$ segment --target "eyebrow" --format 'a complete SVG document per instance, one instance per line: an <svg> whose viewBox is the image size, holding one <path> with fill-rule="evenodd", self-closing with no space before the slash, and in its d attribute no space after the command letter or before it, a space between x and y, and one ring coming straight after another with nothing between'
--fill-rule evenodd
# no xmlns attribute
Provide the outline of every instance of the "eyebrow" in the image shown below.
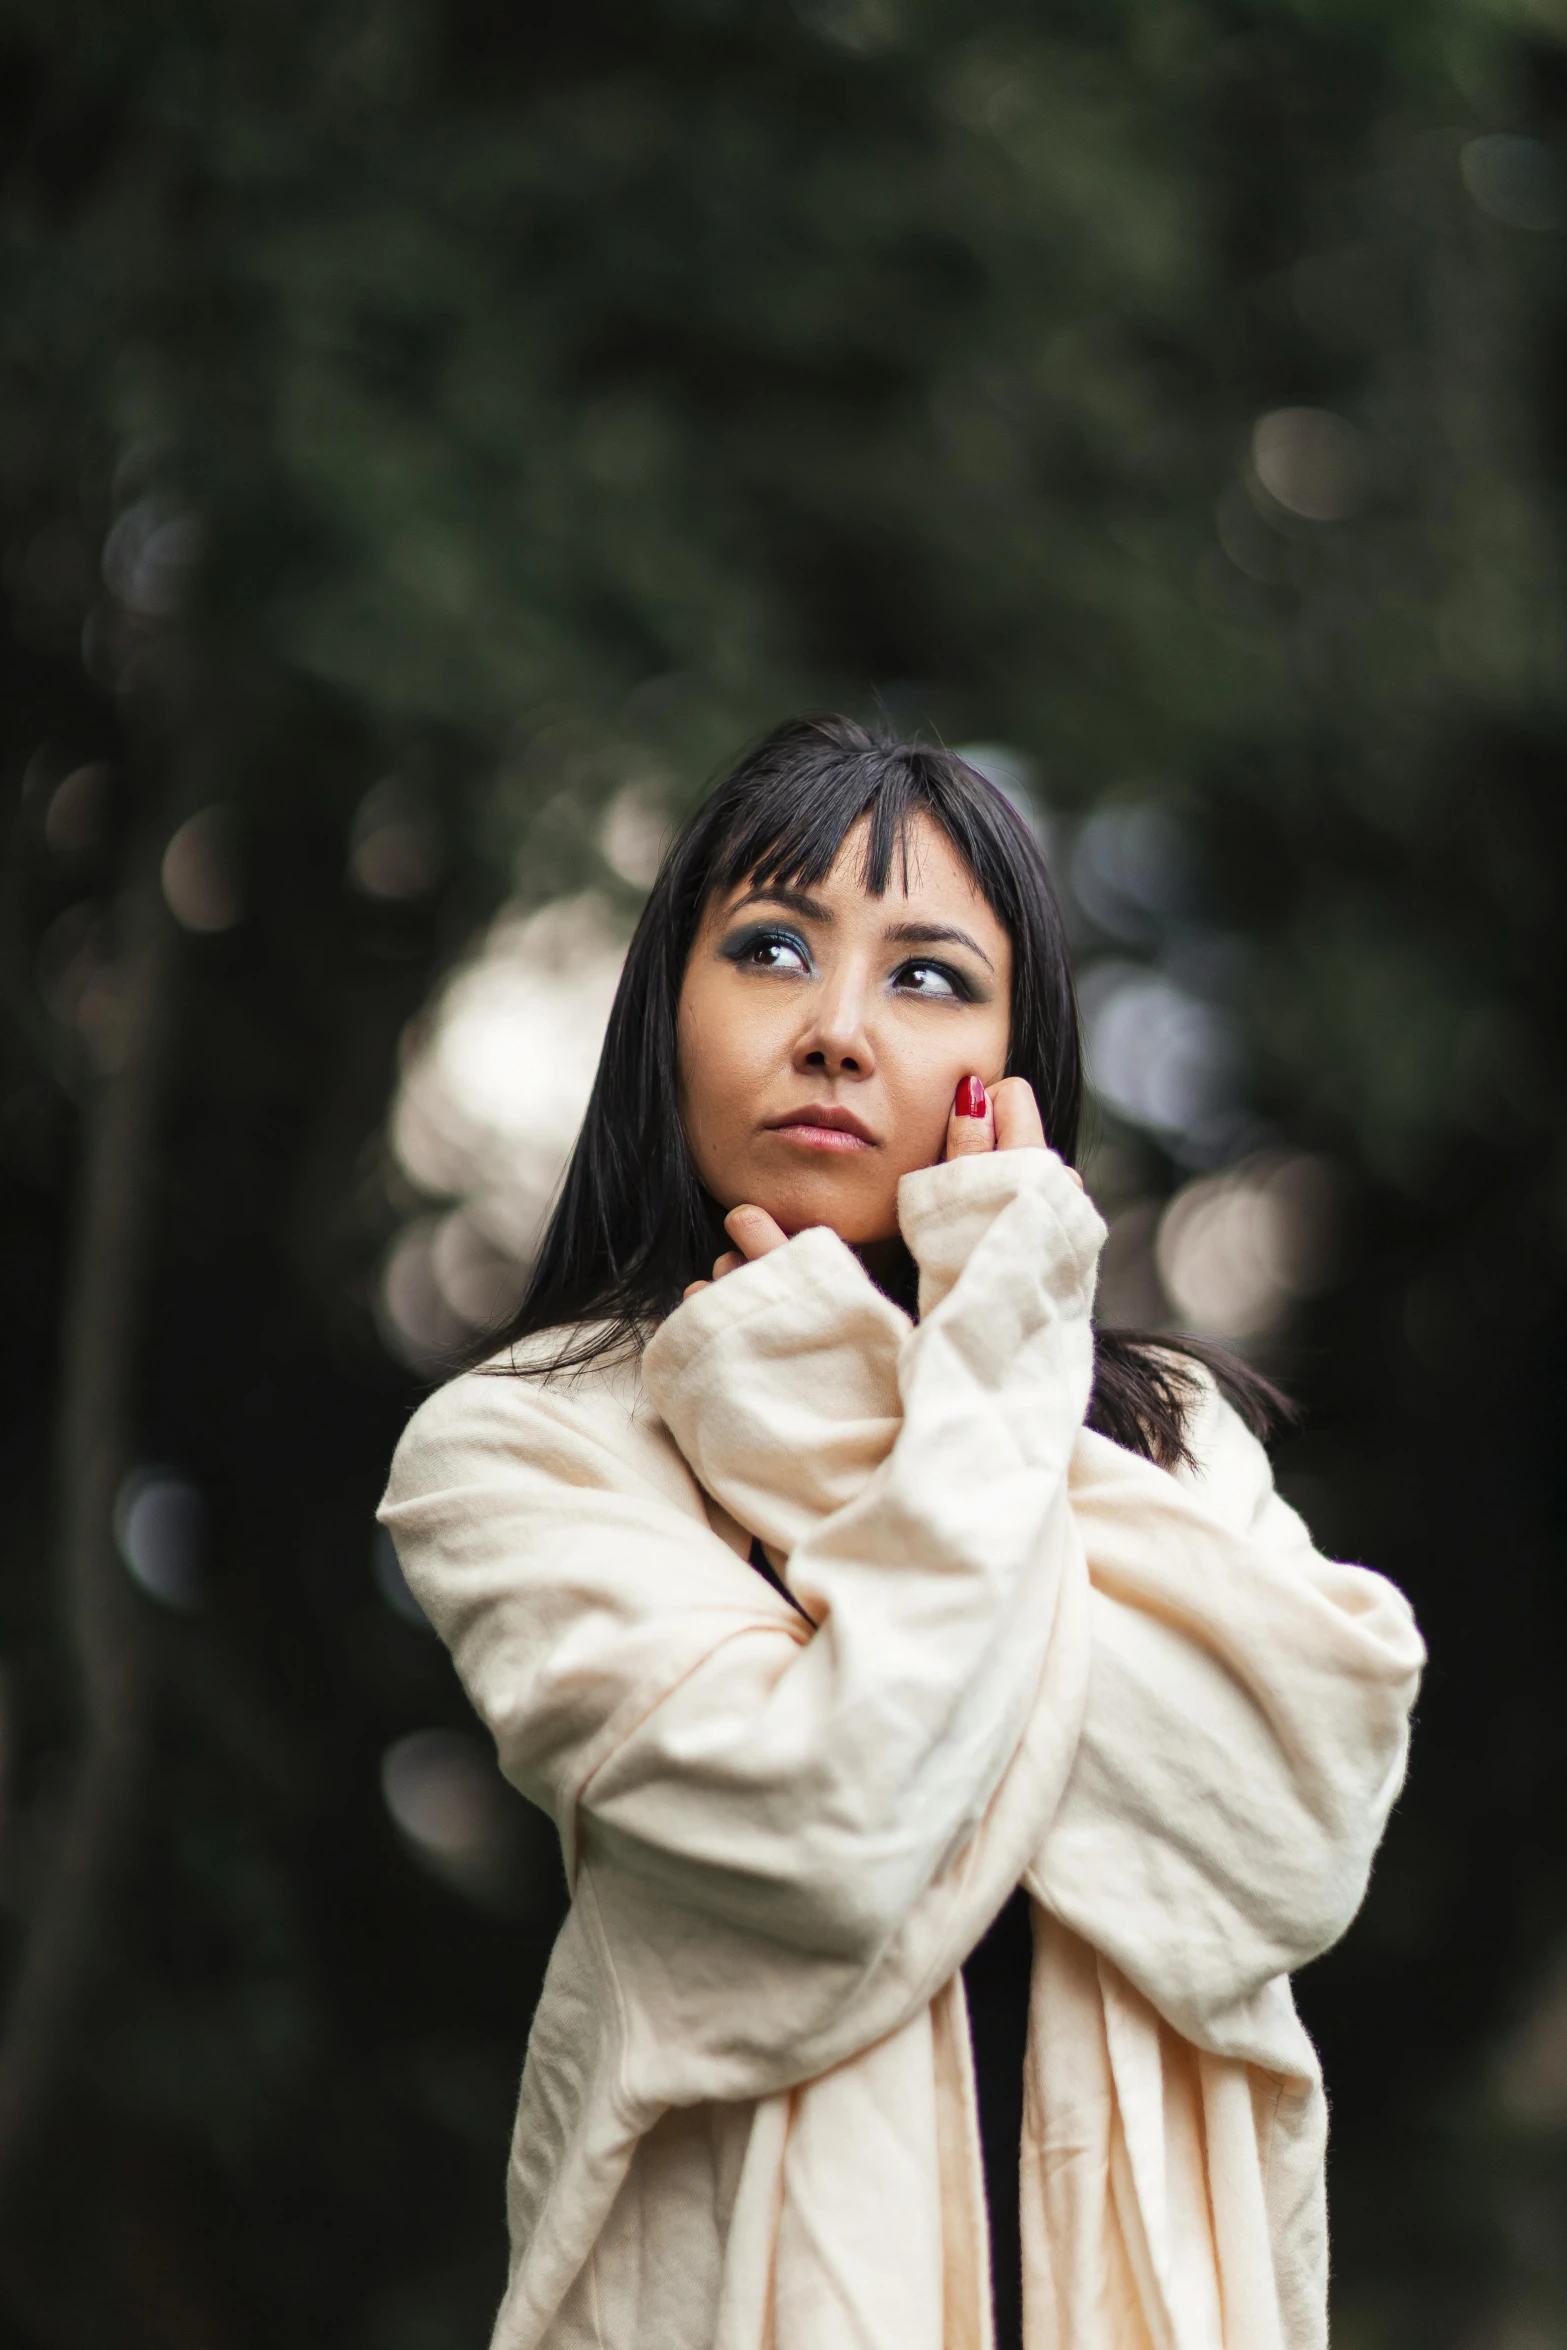
<svg viewBox="0 0 1567 2350"><path fill-rule="evenodd" d="M834 918L829 908L806 893L782 884L767 884L752 888L736 901L730 913L736 913L745 906L757 903L774 903L784 905L804 918L829 925Z"/></svg>
<svg viewBox="0 0 1567 2350"><path fill-rule="evenodd" d="M912 945L958 944L967 948L990 970L994 969L991 959L970 934L958 928L944 925L914 922L895 925L884 934L889 942Z"/></svg>
<svg viewBox="0 0 1567 2350"><path fill-rule="evenodd" d="M909 922L891 926L883 935L889 943L919 946L954 944L966 947L990 970L995 970L992 960L970 934L956 927L931 923ZM732 913L754 903L776 903L787 907L805 919L830 925L834 919L830 909L809 894L782 884L755 886L734 904Z"/></svg>

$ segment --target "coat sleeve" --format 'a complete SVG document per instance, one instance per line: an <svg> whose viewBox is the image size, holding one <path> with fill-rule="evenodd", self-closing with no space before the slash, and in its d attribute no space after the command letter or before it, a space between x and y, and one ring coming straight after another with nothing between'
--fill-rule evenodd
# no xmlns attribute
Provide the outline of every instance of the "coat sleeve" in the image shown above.
<svg viewBox="0 0 1567 2350"><path fill-rule="evenodd" d="M1027 1878L1041 1902L1111 1961L1184 2036L1221 2053L1247 2054L1249 2005L1269 1981L1314 1959L1343 1934L1363 1900L1376 1848L1405 1773L1409 1724L1424 1654L1407 1601L1380 1575L1323 1557L1274 1487L1265 1451L1211 1387L1196 1420L1197 1474L1175 1477L1086 1432L1073 1470L1073 1503L1089 1563L1093 1628L1087 1705L1071 1776Z"/></svg>
<svg viewBox="0 0 1567 2350"><path fill-rule="evenodd" d="M802 1949L861 1961L883 1946L982 1812L1018 1743L1050 1637L1056 1595L1049 1560L1070 1539L1065 1480L1091 1377L1089 1305L1103 1226L1051 1156L1014 1153L988 1229L940 1307L900 1340L897 1436L854 1494L794 1545L789 1578L819 1628L812 1634L691 1514L631 1478L569 1391L501 1379L460 1381L411 1425L382 1511L412 1587L445 1637L510 1776L554 1811L570 1856L580 1844L689 1912ZM728 1387L791 1351L791 1330L818 1317L820 1290L841 1294L847 1252L829 1232L812 1231L691 1300L662 1327L645 1358L646 1385L699 1474L685 1431L722 1414Z"/></svg>
<svg viewBox="0 0 1567 2350"><path fill-rule="evenodd" d="M1061 1803L1042 1828L1027 1880L1041 1902L1114 1963L1168 2020L1201 2044L1245 2046L1247 2004L1271 1978L1298 1968L1338 1939L1356 1912L1405 1763L1409 1717L1424 1654L1406 1602L1380 1575L1323 1558L1274 1486L1267 1455L1204 1373L1191 1431L1196 1465L1173 1475L1085 1430L1077 1434L1070 1497L1087 1562L1091 1635L1083 1724ZM821 1326L798 1334L795 1356L777 1367L764 1430L752 1413L757 1391L715 1380L729 1402L683 1439L698 1449L707 1487L784 1552L816 1510L842 1506L851 1459L791 1473L776 1447L785 1438L794 1461L827 1462L834 1429L854 1429L858 1474L897 1425L888 1334L861 1327L847 1283L839 1300L820 1295ZM955 1213L922 1262L924 1301L937 1311L975 1234Z"/></svg>

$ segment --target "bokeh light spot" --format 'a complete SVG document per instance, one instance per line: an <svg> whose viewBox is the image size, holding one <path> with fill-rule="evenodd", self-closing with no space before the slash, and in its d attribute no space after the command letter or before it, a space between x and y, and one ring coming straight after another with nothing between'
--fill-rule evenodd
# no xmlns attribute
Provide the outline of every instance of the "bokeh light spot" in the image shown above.
<svg viewBox="0 0 1567 2350"><path fill-rule="evenodd" d="M634 888L648 889L656 878L672 830L669 808L655 787L644 781L631 781L618 791L607 807L599 832L599 848L611 870Z"/></svg>
<svg viewBox="0 0 1567 2350"><path fill-rule="evenodd" d="M1164 973L1140 964L1108 963L1095 966L1086 976L1082 992L1089 1077L1100 1099L1130 1121L1187 1146L1199 1160L1215 1154L1231 1122L1240 1059L1239 1042L1233 1022L1223 1011L1186 991Z"/></svg>
<svg viewBox="0 0 1567 2350"><path fill-rule="evenodd" d="M188 578L203 552L204 534L198 518L172 509L162 497L153 492L126 508L111 527L104 545L102 568L105 583L116 600L129 611L148 618L166 618L179 608Z"/></svg>
<svg viewBox="0 0 1567 2350"><path fill-rule="evenodd" d="M416 1217L392 1240L376 1294L378 1321L390 1350L418 1369L428 1369L473 1332L503 1322L520 1297L542 1225L586 1109L624 953L626 928L591 891L524 915L509 910L494 923L474 956L456 972L405 1040L404 1069L391 1121L391 1149L402 1172L417 1189L452 1206Z"/></svg>
<svg viewBox="0 0 1567 2350"><path fill-rule="evenodd" d="M203 1597L207 1510L197 1487L173 1470L143 1466L130 1473L120 1485L113 1514L114 1537L123 1562L138 1586L165 1606L184 1613L199 1608Z"/></svg>
<svg viewBox="0 0 1567 2350"><path fill-rule="evenodd" d="M367 791L357 810L350 831L348 878L362 895L388 902L407 902L427 895L439 880L443 862L439 835L429 814L398 777L388 777Z"/></svg>
<svg viewBox="0 0 1567 2350"><path fill-rule="evenodd" d="M1071 885L1080 907L1099 928L1125 943L1143 943L1188 907L1194 886L1193 858L1182 829L1174 817L1160 807L1139 804L1103 808L1088 817L1080 827L1072 850Z"/></svg>
<svg viewBox="0 0 1567 2350"><path fill-rule="evenodd" d="M1252 473L1265 495L1284 511L1315 523L1345 519L1359 508L1365 492L1367 469L1363 441L1353 425L1332 411L1309 407L1288 407L1260 416L1253 430L1251 446Z"/></svg>
<svg viewBox="0 0 1567 2350"><path fill-rule="evenodd" d="M414 1856L437 1877L473 1900L492 1903L505 1897L517 1868L519 1848L518 1802L501 1778L493 1759L467 1734L447 1729L425 1729L405 1735L384 1751L379 1772L385 1809Z"/></svg>
<svg viewBox="0 0 1567 2350"><path fill-rule="evenodd" d="M184 928L198 934L218 934L231 928L240 920L241 904L237 857L229 811L215 804L196 812L177 828L165 851L161 873L163 893L173 915Z"/></svg>
<svg viewBox="0 0 1567 2350"><path fill-rule="evenodd" d="M75 768L62 779L51 796L44 819L44 835L47 846L57 855L77 855L95 848L102 840L108 800L109 769L102 762L93 762Z"/></svg>
<svg viewBox="0 0 1567 2350"><path fill-rule="evenodd" d="M1222 1173L1197 1178L1175 1194L1160 1219L1155 1247L1159 1275L1172 1305L1183 1324L1235 1340L1260 1336L1276 1326L1292 1303L1320 1292L1332 1277L1336 1262L1337 1178L1331 1164L1305 1153L1262 1153Z"/></svg>
<svg viewBox="0 0 1567 2350"><path fill-rule="evenodd" d="M1501 224L1537 233L1561 233L1567 229L1567 193L1557 161L1544 143L1520 133L1491 133L1467 141L1458 158L1464 183L1476 206Z"/></svg>

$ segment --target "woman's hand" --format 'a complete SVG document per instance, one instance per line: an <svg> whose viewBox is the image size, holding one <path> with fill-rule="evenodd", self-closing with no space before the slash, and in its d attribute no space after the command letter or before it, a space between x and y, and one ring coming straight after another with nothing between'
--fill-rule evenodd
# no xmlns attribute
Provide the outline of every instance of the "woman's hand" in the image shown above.
<svg viewBox="0 0 1567 2350"><path fill-rule="evenodd" d="M1036 1098L1028 1081L1018 1077L1002 1078L989 1093L978 1076L970 1075L960 1082L948 1120L945 1160L997 1150L1043 1149L1048 1147ZM1081 1189L1083 1180L1074 1168L1066 1169Z"/></svg>
<svg viewBox="0 0 1567 2350"><path fill-rule="evenodd" d="M724 1221L725 1232L737 1243L736 1248L723 1254L715 1261L713 1279L721 1279L745 1263L762 1257L785 1244L787 1236L769 1213L756 1206L742 1204L729 1212ZM699 1279L686 1287L682 1297L687 1300L712 1284Z"/></svg>

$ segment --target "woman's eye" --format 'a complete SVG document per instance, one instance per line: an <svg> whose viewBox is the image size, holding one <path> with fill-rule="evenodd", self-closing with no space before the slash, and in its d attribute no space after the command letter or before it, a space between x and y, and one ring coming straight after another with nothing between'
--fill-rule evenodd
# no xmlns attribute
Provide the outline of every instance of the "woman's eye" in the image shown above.
<svg viewBox="0 0 1567 2350"><path fill-rule="evenodd" d="M810 968L809 958L802 942L785 934L772 932L752 932L735 939L726 950L729 958L741 968L806 973Z"/></svg>
<svg viewBox="0 0 1567 2350"><path fill-rule="evenodd" d="M895 985L902 991L926 996L968 1000L968 993L954 972L939 964L915 963L903 966L896 976Z"/></svg>

